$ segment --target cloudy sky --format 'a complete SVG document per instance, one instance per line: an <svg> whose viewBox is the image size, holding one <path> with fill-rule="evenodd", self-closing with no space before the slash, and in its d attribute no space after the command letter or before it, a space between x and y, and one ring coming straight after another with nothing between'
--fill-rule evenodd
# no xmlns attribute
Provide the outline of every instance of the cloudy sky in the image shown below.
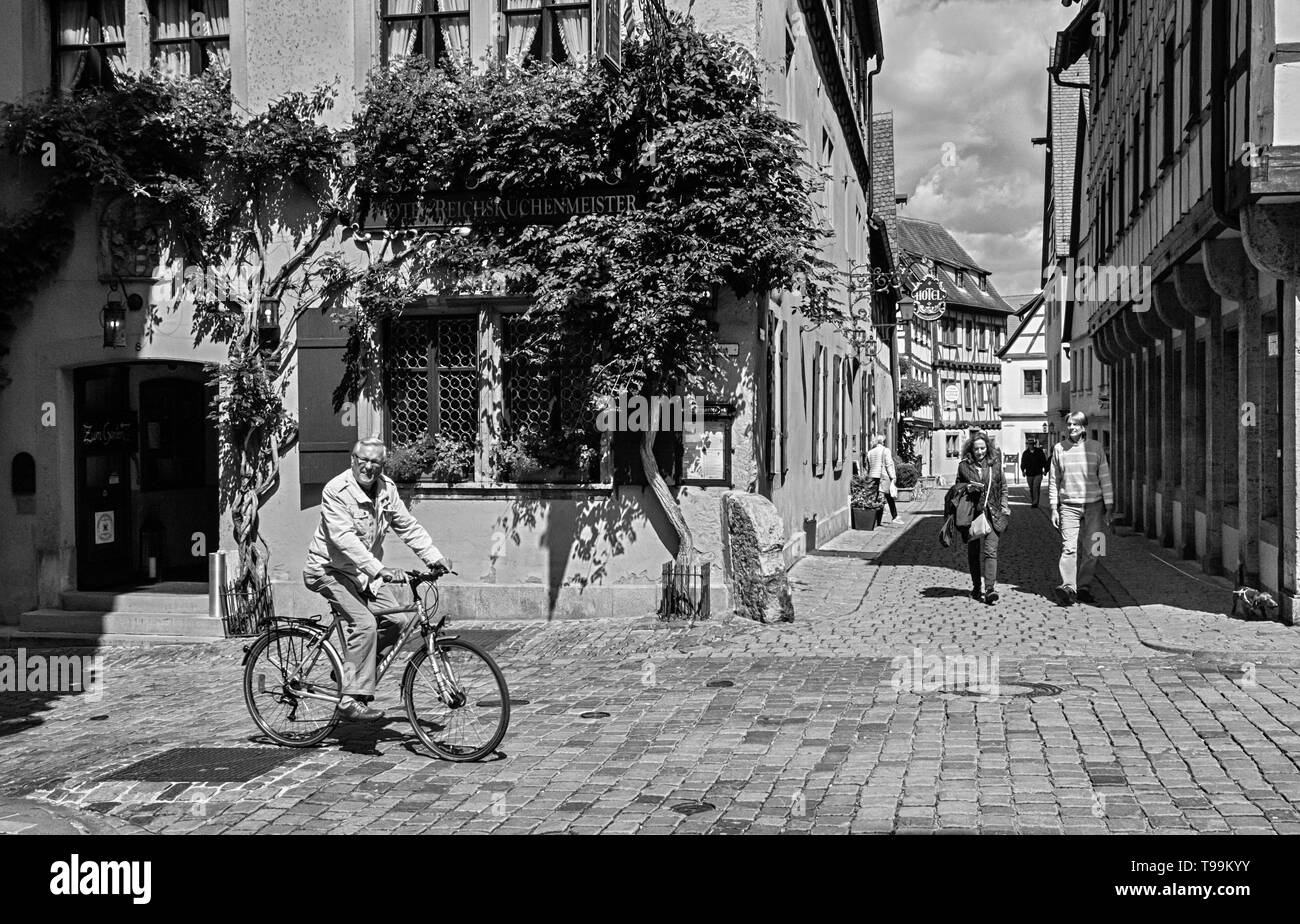
<svg viewBox="0 0 1300 924"><path fill-rule="evenodd" d="M883 70L875 79L875 110L895 113L896 191L911 197L900 215L942 222L977 262L991 271L993 284L1003 295L1035 292L1039 287L1045 149L1032 146L1029 139L1046 134L1047 65L1055 34L1070 22L1079 7L1064 8L1058 0L879 0L885 55ZM947 145L956 158L943 156Z"/></svg>

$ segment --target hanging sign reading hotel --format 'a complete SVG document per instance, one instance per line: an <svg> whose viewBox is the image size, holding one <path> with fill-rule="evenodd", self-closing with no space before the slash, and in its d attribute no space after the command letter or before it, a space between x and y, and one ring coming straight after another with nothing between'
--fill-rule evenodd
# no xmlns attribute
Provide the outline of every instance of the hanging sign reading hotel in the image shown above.
<svg viewBox="0 0 1300 924"><path fill-rule="evenodd" d="M917 285L912 294L912 298L915 304L915 319L930 323L939 320L946 311L946 298L944 290L940 283L932 276Z"/></svg>
<svg viewBox="0 0 1300 924"><path fill-rule="evenodd" d="M450 193L421 201L397 204L387 209L370 209L362 225L363 230L427 229L434 230L465 226L481 220L515 224L562 224L573 217L624 213L637 209L637 192L629 188L602 187L598 189L506 195L465 193L455 194Z"/></svg>

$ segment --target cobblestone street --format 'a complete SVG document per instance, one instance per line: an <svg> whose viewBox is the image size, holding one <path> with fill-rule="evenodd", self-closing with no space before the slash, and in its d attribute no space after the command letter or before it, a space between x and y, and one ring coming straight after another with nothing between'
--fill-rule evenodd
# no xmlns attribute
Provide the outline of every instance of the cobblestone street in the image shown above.
<svg viewBox="0 0 1300 924"><path fill-rule="evenodd" d="M381 687L382 723L348 726L316 751L275 750L278 762L248 783L203 784L106 779L132 763L180 747L260 748L240 690L241 643L107 650L103 698L5 693L0 702L0 830L35 830L75 808L99 830L218 833L369 832L663 833L880 832L1181 832L1300 833L1300 632L1286 626L1229 620L1230 584L1206 577L1139 536L1110 536L1095 606L1059 607L1052 601L1057 545L1045 512L1027 507L1023 489L1012 488L1013 516L1002 545L997 605L971 601L963 549L943 550L937 543L939 497L906 505L906 525L846 534L794 567L796 623L767 627L728 617L692 627L660 625L653 617L547 624L459 623L492 647L518 700L499 759L468 765L431 760L415 743L400 707L394 671ZM994 689L910 689L914 666L938 655L974 659ZM710 805L692 815L673 810L688 801Z"/></svg>

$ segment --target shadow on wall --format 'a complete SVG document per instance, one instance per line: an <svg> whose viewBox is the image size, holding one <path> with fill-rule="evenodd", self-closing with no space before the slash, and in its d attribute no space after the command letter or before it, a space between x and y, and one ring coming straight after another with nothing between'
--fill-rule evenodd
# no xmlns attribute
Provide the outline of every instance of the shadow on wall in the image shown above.
<svg viewBox="0 0 1300 924"><path fill-rule="evenodd" d="M509 513L496 520L493 528L502 532L506 542L521 545L521 533L541 532L539 542L547 551L548 621L554 620L561 587L585 588L605 583L609 566L615 557L626 552L639 539L633 520L646 517L662 545L671 552L676 546L676 534L647 487L620 486L610 495L587 496L574 503L558 503L543 497L520 496L512 499ZM657 571L646 576L644 583L657 583L659 576Z"/></svg>

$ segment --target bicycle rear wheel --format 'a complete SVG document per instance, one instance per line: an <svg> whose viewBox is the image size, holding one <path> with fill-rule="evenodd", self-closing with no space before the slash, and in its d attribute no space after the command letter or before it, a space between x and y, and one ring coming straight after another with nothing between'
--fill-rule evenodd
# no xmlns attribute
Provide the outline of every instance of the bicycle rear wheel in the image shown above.
<svg viewBox="0 0 1300 924"><path fill-rule="evenodd" d="M336 651L315 632L295 626L276 628L258 638L251 647L245 662L244 697L251 716L260 729L278 744L294 747L310 747L322 742L338 722L337 705L342 693L343 667Z"/></svg>
<svg viewBox="0 0 1300 924"><path fill-rule="evenodd" d="M480 760L495 750L506 734L510 713L510 702L506 681L495 661L479 647L463 639L451 638L437 642L448 694L445 700L439 692L438 680L427 646L412 656L403 677L402 690L408 718L421 741L436 755L450 761L461 762Z"/></svg>

